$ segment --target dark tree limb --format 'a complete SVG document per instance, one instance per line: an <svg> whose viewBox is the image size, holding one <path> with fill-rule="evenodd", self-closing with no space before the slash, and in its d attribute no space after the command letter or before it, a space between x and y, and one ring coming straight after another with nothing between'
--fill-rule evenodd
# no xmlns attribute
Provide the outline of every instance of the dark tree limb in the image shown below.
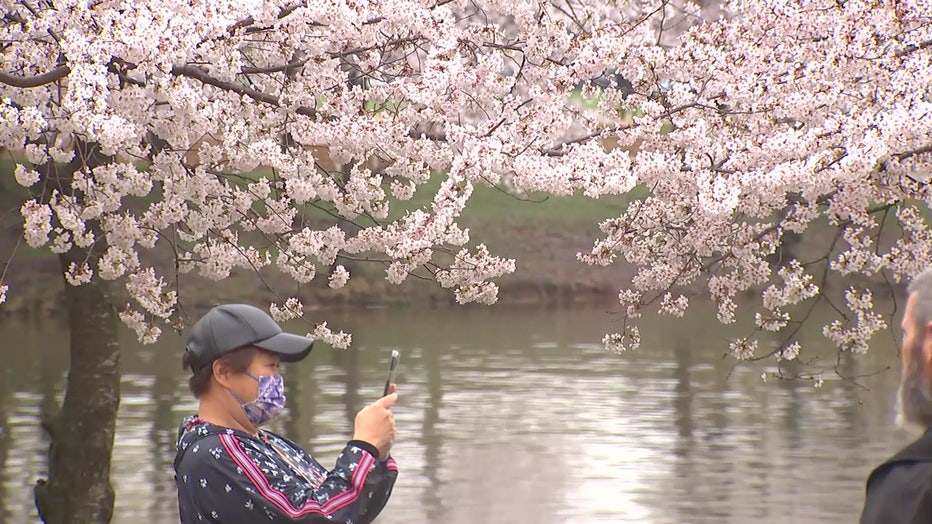
<svg viewBox="0 0 932 524"><path fill-rule="evenodd" d="M39 87L53 83L67 76L71 71L70 67L66 65L61 65L51 71L37 75L31 76L22 76L6 72L0 71L0 83L19 88L32 88Z"/></svg>

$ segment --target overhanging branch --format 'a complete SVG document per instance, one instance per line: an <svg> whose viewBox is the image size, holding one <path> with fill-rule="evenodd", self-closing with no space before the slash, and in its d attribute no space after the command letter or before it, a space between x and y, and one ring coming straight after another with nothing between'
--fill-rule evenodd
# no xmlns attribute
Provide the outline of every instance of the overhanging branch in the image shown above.
<svg viewBox="0 0 932 524"><path fill-rule="evenodd" d="M913 52L924 49L928 47L932 46L932 40L926 40L921 42L908 44L905 48L901 49L896 52L896 56L902 58Z"/></svg>
<svg viewBox="0 0 932 524"><path fill-rule="evenodd" d="M897 153L893 155L896 158L901 161L911 157L917 155L932 153L932 144L927 145L913 150Z"/></svg>
<svg viewBox="0 0 932 524"><path fill-rule="evenodd" d="M586 142L592 139L610 135L629 128L633 126L627 125L619 125L592 132L580 137L562 142L551 148L542 150L541 153L546 156L558 157L565 156L569 152L567 147L576 144Z"/></svg>
<svg viewBox="0 0 932 524"><path fill-rule="evenodd" d="M250 16L231 25L228 30L231 34L240 29L246 29L246 33L257 31L265 30L269 28L257 28L251 27L255 22L255 17ZM278 19L282 19L302 6L303 5L299 3L282 8L277 17Z"/></svg>
<svg viewBox="0 0 932 524"><path fill-rule="evenodd" d="M304 59L300 60L296 60L285 64L265 67L242 67L241 73L245 75L258 74L267 74L281 72L287 72L301 67L307 63L308 59Z"/></svg>
<svg viewBox="0 0 932 524"><path fill-rule="evenodd" d="M34 88L53 83L67 76L71 71L67 65L62 65L50 71L42 74L26 77L0 71L0 83L19 88Z"/></svg>
<svg viewBox="0 0 932 524"><path fill-rule="evenodd" d="M176 76L182 76L194 79L208 85L249 97L257 101L278 107L282 107L278 97L244 86L246 85L221 80L211 76L204 70L195 66L186 65L172 67L172 74ZM316 117L316 110L312 108L302 106L296 109L296 113L310 117Z"/></svg>

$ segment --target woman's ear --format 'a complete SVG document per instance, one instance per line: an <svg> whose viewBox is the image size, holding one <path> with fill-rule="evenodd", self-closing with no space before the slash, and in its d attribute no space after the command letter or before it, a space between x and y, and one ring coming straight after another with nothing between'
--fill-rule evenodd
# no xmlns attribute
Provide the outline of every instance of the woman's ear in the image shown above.
<svg viewBox="0 0 932 524"><path fill-rule="evenodd" d="M216 360L211 363L213 376L214 380L223 387L228 388L231 386L230 380L232 373L229 367L218 360Z"/></svg>

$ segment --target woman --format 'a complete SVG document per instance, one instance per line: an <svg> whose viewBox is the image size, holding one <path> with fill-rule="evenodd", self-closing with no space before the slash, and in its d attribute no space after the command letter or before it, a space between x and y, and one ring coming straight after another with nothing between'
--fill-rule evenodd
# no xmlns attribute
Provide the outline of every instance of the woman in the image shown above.
<svg viewBox="0 0 932 524"><path fill-rule="evenodd" d="M274 320L258 308L241 304L215 306L192 327L183 362L194 373L188 382L192 393L199 401L198 415L186 417L180 426L174 467L182 524L206 522L218 523L317 522L363 524L371 522L386 504L397 475L396 463L389 456L395 433L395 422L390 409L398 397L392 384L391 393L363 409L356 415L354 435L329 471L293 442L261 427L275 418L285 406L283 381L278 368L280 362L296 362L309 355L312 339L283 332Z"/></svg>

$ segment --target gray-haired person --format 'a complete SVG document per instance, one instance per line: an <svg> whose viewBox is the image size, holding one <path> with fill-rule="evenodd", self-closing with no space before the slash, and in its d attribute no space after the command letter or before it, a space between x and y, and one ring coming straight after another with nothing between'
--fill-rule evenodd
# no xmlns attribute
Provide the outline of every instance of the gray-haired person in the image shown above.
<svg viewBox="0 0 932 524"><path fill-rule="evenodd" d="M867 480L865 501L860 524L932 524L932 269L928 269L916 277L909 285L907 302L902 323L903 337L901 382L897 402L897 421L901 426L922 432L922 436L875 469Z"/></svg>
<svg viewBox="0 0 932 524"><path fill-rule="evenodd" d="M193 372L188 385L199 402L199 414L186 417L180 425L174 465L181 523L289 523L368 524L380 513L389 498L397 475L397 466L389 454L395 435L395 423L390 408L397 398L393 384L388 395L363 408L356 416L354 435L336 459L334 467L329 470L291 440L262 428L285 408L284 383L279 371L279 362L296 362L306 357L312 348L312 339L284 332L272 318L258 308L240 303L214 307L192 327L183 362Z"/></svg>

